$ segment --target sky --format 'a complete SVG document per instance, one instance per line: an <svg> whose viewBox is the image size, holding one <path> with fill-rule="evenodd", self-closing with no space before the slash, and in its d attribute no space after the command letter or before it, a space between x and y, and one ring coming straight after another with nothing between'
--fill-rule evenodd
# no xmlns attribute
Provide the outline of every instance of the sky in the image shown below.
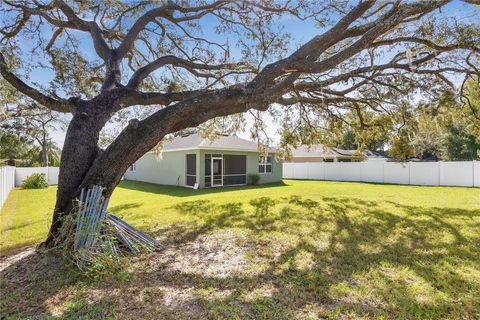
<svg viewBox="0 0 480 320"><path fill-rule="evenodd" d="M295 18L286 17L278 21L278 24L283 26L292 36L292 40L288 45L289 52L292 52L300 45L306 42L315 36L326 31L316 26L311 22L300 22ZM460 1L456 1L442 8L444 14L455 16L469 16L470 19L480 18L478 12L478 8L473 8L473 6L464 4ZM39 85L46 88L55 75L51 70L38 68L29 71L26 81L31 84ZM97 59L97 57L90 39L85 34L77 33L76 35L80 37L85 37L81 48L86 56L93 59ZM225 38L210 31L212 23L211 19L207 18L202 18L201 22L205 29L205 36L214 40L221 42L225 41ZM63 125L60 129L50 131L53 139L59 146L63 145L65 134L65 128ZM267 128L267 132L270 137L274 137L274 142L278 142L278 137L276 134L277 127L273 123L271 117L266 117L266 122L271 124ZM252 122L251 116L247 115L247 130L238 136L248 139L250 138L249 127ZM27 52L33 45L28 41L21 41L22 51ZM230 36L228 40L230 44L234 44L239 39L235 36ZM233 51L232 56L238 55L240 53Z"/></svg>

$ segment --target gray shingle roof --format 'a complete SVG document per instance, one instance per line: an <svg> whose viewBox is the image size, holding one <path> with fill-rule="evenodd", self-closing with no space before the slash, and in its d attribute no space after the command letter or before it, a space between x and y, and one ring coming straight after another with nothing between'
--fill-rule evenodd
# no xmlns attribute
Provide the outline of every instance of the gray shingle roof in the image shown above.
<svg viewBox="0 0 480 320"><path fill-rule="evenodd" d="M295 157L332 157L336 155L333 150L321 144L317 144L315 145L308 146L304 145L300 146L292 151L292 156Z"/></svg>
<svg viewBox="0 0 480 320"><path fill-rule="evenodd" d="M254 152L258 152L258 144L254 142L234 136L225 136L221 135L212 140L207 139L202 137L198 134L193 134L183 137L175 137L172 141L166 142L163 146L163 151L172 151L184 149L204 149L227 150L233 150ZM270 151L274 151L274 149L269 149Z"/></svg>

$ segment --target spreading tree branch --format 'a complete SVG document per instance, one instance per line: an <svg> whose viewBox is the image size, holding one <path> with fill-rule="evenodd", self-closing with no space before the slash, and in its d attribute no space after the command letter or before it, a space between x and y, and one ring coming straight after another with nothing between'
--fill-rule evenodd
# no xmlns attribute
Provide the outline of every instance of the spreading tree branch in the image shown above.
<svg viewBox="0 0 480 320"><path fill-rule="evenodd" d="M4 54L0 53L0 73L6 81L7 81L16 89L22 93L36 101L46 107L54 111L63 112L73 112L75 108L73 104L66 100L60 99L55 99L44 94L24 82L9 70L3 55Z"/></svg>

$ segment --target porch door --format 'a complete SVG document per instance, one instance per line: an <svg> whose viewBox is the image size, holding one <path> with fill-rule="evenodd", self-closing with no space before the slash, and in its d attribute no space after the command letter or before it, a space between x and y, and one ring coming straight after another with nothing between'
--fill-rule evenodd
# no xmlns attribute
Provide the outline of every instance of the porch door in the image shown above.
<svg viewBox="0 0 480 320"><path fill-rule="evenodd" d="M217 186L223 186L223 158L218 158L212 157L211 166L211 178L212 180L211 185L212 187Z"/></svg>

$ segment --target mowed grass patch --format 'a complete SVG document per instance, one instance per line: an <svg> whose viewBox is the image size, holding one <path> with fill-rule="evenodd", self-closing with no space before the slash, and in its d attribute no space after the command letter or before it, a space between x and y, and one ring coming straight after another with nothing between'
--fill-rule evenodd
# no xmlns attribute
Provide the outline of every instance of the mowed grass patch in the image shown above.
<svg viewBox="0 0 480 320"><path fill-rule="evenodd" d="M134 225L145 230L150 230L164 226L187 224L192 221L198 221L198 215L184 215L178 207L192 205L200 214L204 208L200 204L225 204L238 203L251 207L250 201L263 195L275 200L293 196L301 196L316 201L321 201L325 198L349 198L373 201L386 205L390 202L401 205L430 208L480 209L480 189L469 188L429 187L371 184L341 182L285 180L283 183L271 184L255 187L231 187L197 190L129 181L123 181L116 189L110 202L109 211L121 216ZM52 186L46 189L34 190L13 189L2 210L0 217L0 256L18 247L39 243L46 237L55 202L56 187Z"/></svg>
<svg viewBox="0 0 480 320"><path fill-rule="evenodd" d="M480 190L468 188L422 187L314 181L293 181L257 187L241 187L195 190L124 181L111 198L110 210L138 227L154 234L163 244L162 252L136 257L124 257L124 270L104 279L92 281L81 276L73 269L55 271L58 265L47 256L35 256L19 262L2 272L2 288L12 293L0 305L5 314L20 317L26 316L72 318L94 318L239 319L268 319L363 318L374 319L397 318L403 319L478 318L480 314ZM27 243L40 242L46 234L50 211L43 236L35 235ZM59 275L49 274L48 281L42 275L43 268ZM25 272L32 264L37 265L33 271ZM54 194L54 189L41 191ZM24 226L27 238L29 226Z"/></svg>
<svg viewBox="0 0 480 320"><path fill-rule="evenodd" d="M1 211L0 218L0 256L14 249L38 243L45 239L50 224L55 202L56 190L56 186L52 186L45 189L15 189L11 191L8 198Z"/></svg>

